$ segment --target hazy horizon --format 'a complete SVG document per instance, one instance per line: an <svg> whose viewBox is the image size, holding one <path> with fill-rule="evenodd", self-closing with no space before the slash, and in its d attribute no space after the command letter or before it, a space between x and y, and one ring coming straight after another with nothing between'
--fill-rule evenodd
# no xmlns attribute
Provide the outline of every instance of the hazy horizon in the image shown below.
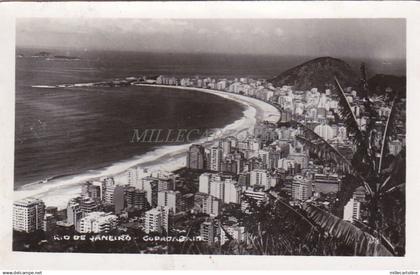
<svg viewBox="0 0 420 275"><path fill-rule="evenodd" d="M49 49L54 49L62 51L110 51L180 54L213 54L271 56L283 56L316 57L328 56L340 58L395 60L405 60L406 54L405 43L405 19L254 19L250 20L234 19L114 19L95 18L85 19L56 18L52 19L42 18L27 18L17 20L16 31L16 48Z"/></svg>

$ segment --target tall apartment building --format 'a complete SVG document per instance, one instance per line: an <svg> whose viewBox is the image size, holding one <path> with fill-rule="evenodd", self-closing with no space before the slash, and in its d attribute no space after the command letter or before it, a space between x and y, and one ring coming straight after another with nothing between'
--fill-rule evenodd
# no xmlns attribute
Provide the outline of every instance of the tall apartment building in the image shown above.
<svg viewBox="0 0 420 275"><path fill-rule="evenodd" d="M72 225L74 225L76 232L79 228L80 223L80 219L82 218L82 211L80 205L79 200L75 198L70 200L67 205L67 224Z"/></svg>
<svg viewBox="0 0 420 275"><path fill-rule="evenodd" d="M42 226L42 230L46 232L50 231L55 228L56 224L57 221L55 216L51 214L45 214L44 217Z"/></svg>
<svg viewBox="0 0 420 275"><path fill-rule="evenodd" d="M42 229L44 216L45 212L45 205L43 201L38 199L32 198L26 198L21 200L14 202L13 207L13 229L17 231L25 232L29 233L38 230Z"/></svg>
<svg viewBox="0 0 420 275"><path fill-rule="evenodd" d="M114 210L116 214L120 214L125 208L126 206L125 201L126 203L125 195L126 197L126 188L125 186L117 185L114 189L113 201L114 203Z"/></svg>
<svg viewBox="0 0 420 275"><path fill-rule="evenodd" d="M292 198L295 200L305 201L311 197L312 195L312 182L301 175L295 175L293 179L291 191Z"/></svg>
<svg viewBox="0 0 420 275"><path fill-rule="evenodd" d="M221 177L217 176L214 176L210 182L210 195L215 197L223 201L224 201L225 189L225 185L224 181Z"/></svg>
<svg viewBox="0 0 420 275"><path fill-rule="evenodd" d="M101 187L90 182L86 182L82 187L82 196L89 197L95 200L101 200Z"/></svg>
<svg viewBox="0 0 420 275"><path fill-rule="evenodd" d="M113 178L105 178L103 182L103 186L102 190L103 194L103 202L106 204L112 205L114 204L114 200L113 196L114 196L115 183Z"/></svg>
<svg viewBox="0 0 420 275"><path fill-rule="evenodd" d="M352 197L344 207L343 220L346 220L352 222L355 220L359 220L360 218L360 211L361 203L353 198Z"/></svg>
<svg viewBox="0 0 420 275"><path fill-rule="evenodd" d="M131 168L126 171L127 176L127 181L128 185L133 186L137 186L138 176L137 169L135 168Z"/></svg>
<svg viewBox="0 0 420 275"><path fill-rule="evenodd" d="M210 150L210 162L209 169L213 171L220 171L221 169L221 164L223 155L223 151L221 148L217 147L212 147Z"/></svg>
<svg viewBox="0 0 420 275"><path fill-rule="evenodd" d="M204 173L199 176L199 192L209 194L210 192L210 182L212 175L213 174L208 173Z"/></svg>
<svg viewBox="0 0 420 275"><path fill-rule="evenodd" d="M126 206L129 208L133 207L138 209L141 210L146 208L147 204L147 199L146 197L147 195L145 190L141 190L137 188L133 187L128 187L126 191L126 195L125 198L126 202Z"/></svg>
<svg viewBox="0 0 420 275"><path fill-rule="evenodd" d="M157 207L158 197L159 180L153 177L147 177L142 179L142 189L146 191L146 197L148 202L151 207Z"/></svg>
<svg viewBox="0 0 420 275"><path fill-rule="evenodd" d="M255 169L250 172L250 185L252 186L257 185L264 186L266 190L267 189L270 187L269 182L269 174L267 170L261 169Z"/></svg>
<svg viewBox="0 0 420 275"><path fill-rule="evenodd" d="M158 192L165 191L174 190L175 184L174 180L170 178L168 179L157 179L158 183Z"/></svg>
<svg viewBox="0 0 420 275"><path fill-rule="evenodd" d="M232 179L231 175L203 173L205 174L200 175L199 180L199 192L207 194L219 199L223 202L228 203L240 203L241 189L236 181Z"/></svg>
<svg viewBox="0 0 420 275"><path fill-rule="evenodd" d="M210 195L203 193L196 193L194 198L195 202L195 204L200 212L203 213L207 214L213 217L220 215L221 209L221 204L220 200Z"/></svg>
<svg viewBox="0 0 420 275"><path fill-rule="evenodd" d="M164 232L168 233L170 229L170 220L171 210L167 207L163 206L159 206L159 207L154 208L145 212L144 230L148 234L152 232L156 232L160 234L164 233Z"/></svg>
<svg viewBox="0 0 420 275"><path fill-rule="evenodd" d="M243 168L244 161L240 159L233 159L227 158L221 162L221 172L225 172L237 174L241 172Z"/></svg>
<svg viewBox="0 0 420 275"><path fill-rule="evenodd" d="M241 195L242 191L241 188L236 181L230 179L226 179L224 183L224 203L231 203L240 204L241 200Z"/></svg>
<svg viewBox="0 0 420 275"><path fill-rule="evenodd" d="M227 138L224 139L219 142L220 149L221 147L223 151L223 157L231 153L232 149L232 143L231 139Z"/></svg>
<svg viewBox="0 0 420 275"><path fill-rule="evenodd" d="M220 235L218 224L213 220L215 219L207 219L209 220L203 222L200 226L200 235L203 241L205 241L209 244L211 245L215 243L218 239Z"/></svg>
<svg viewBox="0 0 420 275"><path fill-rule="evenodd" d="M204 169L205 165L205 151L203 146L194 144L192 145L191 145L187 154L187 168L194 169Z"/></svg>
<svg viewBox="0 0 420 275"><path fill-rule="evenodd" d="M163 206L167 207L175 213L181 211L181 207L182 195L179 191L168 190L170 191L163 191L158 193L158 206Z"/></svg>

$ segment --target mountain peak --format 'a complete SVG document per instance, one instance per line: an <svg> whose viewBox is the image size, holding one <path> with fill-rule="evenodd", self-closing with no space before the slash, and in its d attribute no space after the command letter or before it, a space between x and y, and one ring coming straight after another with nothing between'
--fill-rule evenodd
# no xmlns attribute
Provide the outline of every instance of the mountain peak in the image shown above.
<svg viewBox="0 0 420 275"><path fill-rule="evenodd" d="M270 81L276 86L291 85L300 90L308 90L312 88L317 88L322 91L331 86L335 86L334 76L338 78L342 86L346 87L350 86L355 87L357 84L359 79L357 75L346 62L340 59L328 56L313 59L290 69L282 73Z"/></svg>

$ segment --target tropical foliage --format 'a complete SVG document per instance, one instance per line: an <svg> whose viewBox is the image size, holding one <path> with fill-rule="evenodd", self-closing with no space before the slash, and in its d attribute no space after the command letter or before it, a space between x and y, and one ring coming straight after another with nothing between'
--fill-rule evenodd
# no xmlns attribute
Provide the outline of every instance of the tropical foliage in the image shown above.
<svg viewBox="0 0 420 275"><path fill-rule="evenodd" d="M390 112L383 128L378 130L377 123L379 116L374 107L374 103L369 96L369 92L365 78L364 67L362 67L362 90L364 104L363 113L367 120L365 125L360 124L337 78L335 79L340 108L340 118L347 128L348 136L355 146L355 150L352 159L347 159L333 146L313 131L304 125L297 123L301 131L297 138L309 151L325 161L333 161L346 176L345 182L349 185L344 188L346 191L343 198L349 198L357 186L363 186L367 194L368 214L368 224L361 224L360 228L343 221L329 213L310 205L305 206L308 218L336 237L344 239L346 243L353 242L357 255L364 251L365 255L399 255L404 254L405 224L405 195L404 191L405 177L405 147L401 150L397 156L390 155L388 144L395 132L396 126L395 122L401 106L398 96L398 92L389 100Z"/></svg>
<svg viewBox="0 0 420 275"><path fill-rule="evenodd" d="M300 129L296 138L310 153L324 163L333 164L335 169L343 174L342 187L338 195L338 203L334 205L335 215L311 203L305 203L299 208L292 207L274 192L270 194L276 197L275 202L260 206L251 204L253 214L247 225L249 236L248 246L231 241L229 247L232 253L239 251L254 254L283 255L339 255L382 256L405 255L405 146L396 156L390 155L389 143L396 134L397 126L401 127L401 120L404 125L404 106L399 97L405 91L394 91L393 95L379 99L391 108L385 121L378 113L375 106L377 98L370 92L366 79L365 67L362 63L361 72L360 94L363 101L360 112L366 119L366 123L361 123L340 84L339 79L335 78L335 92L339 101L339 114L335 117L346 126L348 137L354 146L353 153L350 157L341 153L339 149L317 134L310 128L298 121L293 121L291 126ZM353 196L353 192L361 185L366 192L367 221L356 220L352 223L341 219L344 205Z"/></svg>

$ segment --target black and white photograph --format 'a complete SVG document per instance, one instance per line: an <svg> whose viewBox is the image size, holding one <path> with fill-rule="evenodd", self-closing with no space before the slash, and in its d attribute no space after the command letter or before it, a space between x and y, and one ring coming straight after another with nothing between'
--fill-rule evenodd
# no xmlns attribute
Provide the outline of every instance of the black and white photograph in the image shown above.
<svg viewBox="0 0 420 275"><path fill-rule="evenodd" d="M420 194L418 163L420 131L417 125L420 97L419 67L419 5L407 2L272 1L122 2L82 2L1 3L0 14L0 157L0 271L12 275L41 275L50 271L83 271L110 274L115 271L156 270L274 270L302 274L367 271L371 274L418 275L419 236L418 201Z"/></svg>
<svg viewBox="0 0 420 275"><path fill-rule="evenodd" d="M334 256L404 256L406 247L406 158L406 20L402 18L254 19L55 18L20 18L16 19L15 114L13 224L13 251L35 252L100 253Z"/></svg>

